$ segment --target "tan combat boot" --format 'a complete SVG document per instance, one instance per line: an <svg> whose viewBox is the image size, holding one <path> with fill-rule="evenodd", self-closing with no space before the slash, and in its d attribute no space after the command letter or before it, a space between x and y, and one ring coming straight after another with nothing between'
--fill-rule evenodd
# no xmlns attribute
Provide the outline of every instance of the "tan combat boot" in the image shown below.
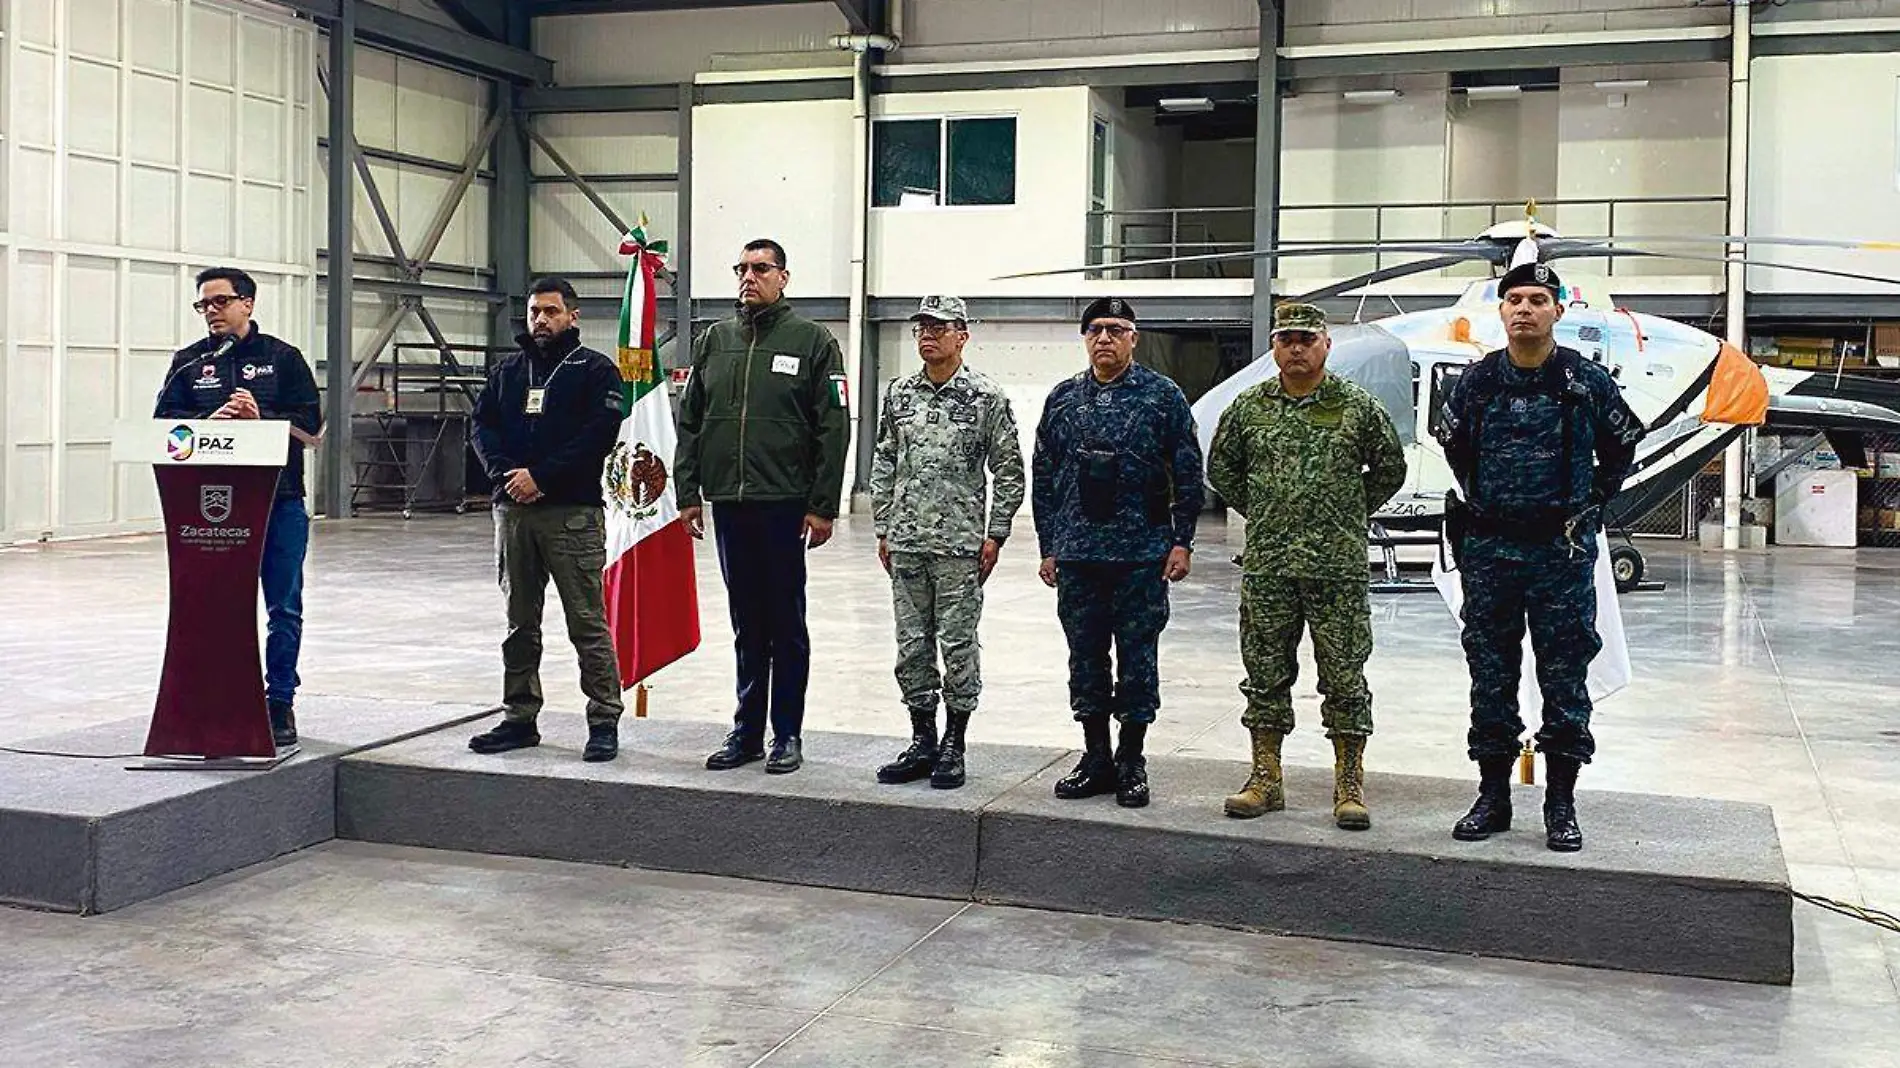
<svg viewBox="0 0 1900 1068"><path fill-rule="evenodd" d="M1283 732L1256 727L1252 732L1252 774L1239 792L1224 799L1224 811L1228 816L1238 818L1255 818L1269 812L1281 811L1285 807L1281 759Z"/></svg>
<svg viewBox="0 0 1900 1068"><path fill-rule="evenodd" d="M1335 773L1334 809L1336 825L1340 828L1351 830L1369 829L1371 822L1369 812L1364 802L1364 778L1363 757L1366 740L1363 736L1335 736L1333 742L1336 756Z"/></svg>

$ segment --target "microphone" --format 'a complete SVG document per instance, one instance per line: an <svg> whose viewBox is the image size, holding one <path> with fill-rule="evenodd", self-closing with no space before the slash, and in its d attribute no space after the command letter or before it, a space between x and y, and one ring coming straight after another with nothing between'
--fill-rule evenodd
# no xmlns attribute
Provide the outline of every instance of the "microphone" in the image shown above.
<svg viewBox="0 0 1900 1068"><path fill-rule="evenodd" d="M228 353L237 343L239 338L234 335L227 335L224 339L213 351L208 354L183 361L170 372L162 384L156 399L157 405L162 408L165 396L179 373L205 359L218 360Z"/></svg>

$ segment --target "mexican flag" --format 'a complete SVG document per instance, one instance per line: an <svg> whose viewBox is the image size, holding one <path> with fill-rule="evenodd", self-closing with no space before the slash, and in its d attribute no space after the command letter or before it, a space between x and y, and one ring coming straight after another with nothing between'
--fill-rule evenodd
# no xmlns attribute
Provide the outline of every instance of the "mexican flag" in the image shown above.
<svg viewBox="0 0 1900 1068"><path fill-rule="evenodd" d="M607 504L605 602L623 689L630 687L698 647L700 637L692 539L680 518L669 466L675 452L676 430L670 406L666 372L656 359L656 275L663 266L665 242L648 243L643 220L622 242L620 254L632 257L619 322L617 360L623 383L626 415L602 476Z"/></svg>

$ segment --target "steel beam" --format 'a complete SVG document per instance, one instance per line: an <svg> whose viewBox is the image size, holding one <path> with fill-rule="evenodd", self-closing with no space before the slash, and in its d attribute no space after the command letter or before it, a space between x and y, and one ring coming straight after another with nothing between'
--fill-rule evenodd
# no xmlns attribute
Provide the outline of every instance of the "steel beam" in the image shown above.
<svg viewBox="0 0 1900 1068"><path fill-rule="evenodd" d="M472 34L492 40L502 40L505 36L505 29L507 0L432 0L436 7L446 13L464 30Z"/></svg>
<svg viewBox="0 0 1900 1068"><path fill-rule="evenodd" d="M360 42L470 73L518 83L547 84L553 81L553 63L521 47L505 44L371 3L356 4L356 0L274 0L278 3L329 27L339 24L347 7L354 6L351 22L353 37Z"/></svg>
<svg viewBox="0 0 1900 1068"><path fill-rule="evenodd" d="M524 5L532 17L626 13L641 13L686 10L709 10L758 6L778 6L799 0L528 0Z"/></svg>
<svg viewBox="0 0 1900 1068"><path fill-rule="evenodd" d="M467 153L460 173L444 194L430 225L411 262L416 265L416 275L420 275L420 266L432 256L439 245L475 178L481 162L486 156L505 120L504 112L498 109L492 111L480 134Z"/></svg>
<svg viewBox="0 0 1900 1068"><path fill-rule="evenodd" d="M426 170L449 175L459 174L463 168L461 163L362 145L358 143L358 150L371 160L402 165L420 170ZM492 171L484 169L477 172L476 178L492 180L494 176ZM327 137L318 137L318 148L328 150Z"/></svg>
<svg viewBox="0 0 1900 1068"><path fill-rule="evenodd" d="M1278 51L1283 38L1284 22L1281 0L1259 0L1260 46L1256 79L1258 105L1256 109L1254 199L1254 244L1257 249L1270 250L1278 246L1282 102L1279 90L1281 60ZM1274 300L1272 290L1278 260L1271 253L1256 257L1253 264L1254 283L1251 307L1252 323L1250 356L1257 358L1269 349Z"/></svg>
<svg viewBox="0 0 1900 1068"><path fill-rule="evenodd" d="M677 149L676 230L672 243L675 276L673 286L675 299L674 330L678 339L675 349L674 366L690 366L694 342L693 290L691 273L692 223L693 205L692 186L694 141L690 83L682 83L680 89L682 105L679 112L676 143Z"/></svg>
<svg viewBox="0 0 1900 1068"><path fill-rule="evenodd" d="M329 68L340 81L330 103L328 140L334 149L328 170L328 242L335 252L326 265L326 429L323 433L323 509L332 519L347 516L353 468L350 439L354 404L351 354L353 299L353 191L350 167L341 165L335 154L354 155L355 141L353 129L356 16L356 0L338 0L329 43Z"/></svg>
<svg viewBox="0 0 1900 1068"><path fill-rule="evenodd" d="M582 174L581 179L594 184L665 184L679 182L680 176L675 173L613 173L599 174ZM565 175L546 175L536 174L531 179L532 184L571 184L571 180Z"/></svg>
<svg viewBox="0 0 1900 1068"><path fill-rule="evenodd" d="M1677 40L1613 42L1567 45L1532 45L1477 49L1426 50L1410 52L1281 57L1279 75L1284 80L1381 75L1445 73L1476 70L1493 71L1616 65L1626 66L1728 61L1731 42L1725 37L1701 37Z"/></svg>
<svg viewBox="0 0 1900 1068"><path fill-rule="evenodd" d="M385 311L384 315L373 332L369 343L365 346L360 357L356 358L350 376L350 387L352 392L362 385L403 321L418 302L410 296L399 296Z"/></svg>
<svg viewBox="0 0 1900 1068"><path fill-rule="evenodd" d="M545 152L558 169L583 193L596 209L615 229L615 241L629 232L630 228L626 222L585 178L576 172L550 142L530 125L524 124L524 129L528 137Z"/></svg>
<svg viewBox="0 0 1900 1068"><path fill-rule="evenodd" d="M877 74L873 80L874 90L880 94L1087 86L1097 88L1190 85L1214 85L1238 82L1253 83L1258 70L1254 61L1115 65L990 72L955 72L931 74Z"/></svg>
<svg viewBox="0 0 1900 1068"><path fill-rule="evenodd" d="M499 348L513 344L517 334L515 323L525 316L524 297L530 282L530 148L522 129L526 122L520 108L520 99L535 89L496 83L492 102L495 112L503 116L503 129L497 136L492 157L496 175L489 200L489 231L496 286L504 298L494 306L488 333L489 345ZM507 42L523 47L532 40L532 20L523 4L509 5Z"/></svg>
<svg viewBox="0 0 1900 1068"><path fill-rule="evenodd" d="M1789 34L1785 35L1764 35L1758 31L1751 43L1751 57L1823 54L1856 54L1900 52L1900 33L1888 32Z"/></svg>
<svg viewBox="0 0 1900 1068"><path fill-rule="evenodd" d="M684 102L691 101L691 83L682 86L670 84L645 84L612 86L524 87L518 91L514 109L521 114L553 113L636 112L665 112L678 110Z"/></svg>
<svg viewBox="0 0 1900 1068"><path fill-rule="evenodd" d="M695 86L694 103L711 104L848 100L853 99L853 77L841 76L789 81L768 81L700 84Z"/></svg>
<svg viewBox="0 0 1900 1068"><path fill-rule="evenodd" d="M867 34L873 32L873 23L870 10L870 0L832 0L844 19L851 34Z"/></svg>

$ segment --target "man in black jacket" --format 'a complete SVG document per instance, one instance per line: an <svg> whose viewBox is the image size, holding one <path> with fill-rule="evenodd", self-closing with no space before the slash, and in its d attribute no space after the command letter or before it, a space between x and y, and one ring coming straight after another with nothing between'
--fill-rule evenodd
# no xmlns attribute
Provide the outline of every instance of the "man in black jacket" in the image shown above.
<svg viewBox="0 0 1900 1068"><path fill-rule="evenodd" d="M468 742L476 753L497 753L539 745L537 718L544 701L539 678L545 589L551 577L561 597L569 637L577 652L590 734L583 756L589 763L613 760L618 750L617 726L623 710L616 659L604 607L602 574L606 560L602 467L617 438L624 411L623 383L612 360L579 344L578 297L570 284L561 278L544 278L533 284L528 309L529 333L518 338L522 351L501 361L492 372L474 410L474 447L494 487L499 579L507 601L508 634L503 644L505 718L501 724Z"/></svg>
<svg viewBox="0 0 1900 1068"><path fill-rule="evenodd" d="M304 503L304 441L313 440L320 427L320 399L311 369L299 349L258 329L252 318L257 288L253 278L239 269L213 267L197 275L198 298L191 307L205 319L209 336L175 354L155 404L154 417L182 419L273 419L291 422L292 436L266 530L260 571L268 618L265 658L267 699L274 742L280 750L297 742L294 705L301 638L303 569L309 538L309 516Z"/></svg>

